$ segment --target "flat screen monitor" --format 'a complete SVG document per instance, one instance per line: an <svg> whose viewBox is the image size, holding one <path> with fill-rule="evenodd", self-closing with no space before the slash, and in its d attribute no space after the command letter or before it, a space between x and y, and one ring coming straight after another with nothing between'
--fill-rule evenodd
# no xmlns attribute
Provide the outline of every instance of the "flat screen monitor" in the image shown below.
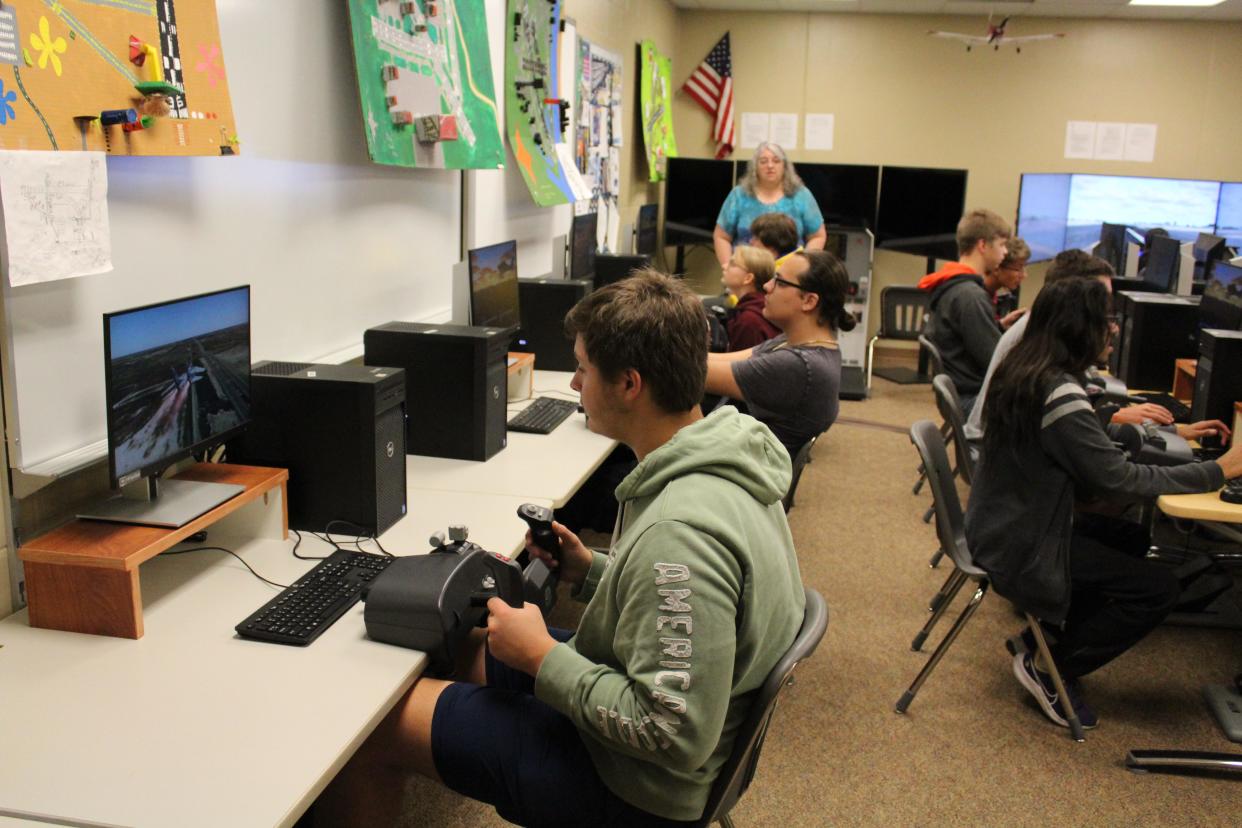
<svg viewBox="0 0 1242 828"><path fill-rule="evenodd" d="M1231 330L1242 330L1242 267L1219 261L1215 266L1207 280L1201 302L1199 322L1201 328L1209 328Z"/></svg>
<svg viewBox="0 0 1242 828"><path fill-rule="evenodd" d="M658 204L646 204L639 207L636 225L636 235L635 252L640 255L655 256L658 243L657 235L658 227Z"/></svg>
<svg viewBox="0 0 1242 828"><path fill-rule="evenodd" d="M573 216L569 242L570 259L569 278L574 279L590 279L593 273L597 246L597 213L591 212Z"/></svg>
<svg viewBox="0 0 1242 828"><path fill-rule="evenodd" d="M711 243L719 212L734 185L734 162L729 160L683 158L668 158L665 191L664 241L667 246Z"/></svg>
<svg viewBox="0 0 1242 828"><path fill-rule="evenodd" d="M1165 229L1171 237L1183 242L1193 241L1200 232L1212 232L1215 226L1220 183L1216 181L1074 174L1072 178L1067 216L1066 248L1088 249L1098 239L1102 222L1121 224L1144 231L1158 227Z"/></svg>
<svg viewBox="0 0 1242 828"><path fill-rule="evenodd" d="M814 197L827 225L831 227L866 228L874 231L879 188L880 167L869 165L798 163L796 169L807 188Z"/></svg>
<svg viewBox="0 0 1242 828"><path fill-rule="evenodd" d="M157 482L158 475L174 463L216 446L241 432L251 419L250 369L251 365L250 287L242 286L103 315L105 389L109 474L115 487L147 477L149 501L114 498L87 511L82 517L168 526L180 526L242 491L245 487L174 480Z"/></svg>
<svg viewBox="0 0 1242 828"><path fill-rule="evenodd" d="M1195 281L1205 281L1216 263L1229 258L1228 249L1224 238L1213 234L1200 233L1193 244L1192 251L1195 271L1194 276Z"/></svg>
<svg viewBox="0 0 1242 828"><path fill-rule="evenodd" d="M1094 255L1108 262L1117 274L1123 274L1126 256L1128 228L1124 225L1103 222L1100 226L1098 243L1095 248Z"/></svg>
<svg viewBox="0 0 1242 828"><path fill-rule="evenodd" d="M1066 248L1066 236L1071 174L1021 174L1016 235L1026 241L1031 250L1031 262L1049 261Z"/></svg>
<svg viewBox="0 0 1242 828"><path fill-rule="evenodd" d="M1221 184L1214 235L1224 237L1228 246L1235 248L1242 248L1242 182L1225 182Z"/></svg>
<svg viewBox="0 0 1242 828"><path fill-rule="evenodd" d="M877 224L875 232L877 245L882 248L951 260L957 259L956 228L964 212L967 177L967 170L883 166L881 172Z"/></svg>
<svg viewBox="0 0 1242 828"><path fill-rule="evenodd" d="M1156 236L1149 242L1146 252L1146 265L1141 275L1144 281L1153 286L1158 292L1173 293L1177 288L1180 266L1180 242L1170 236Z"/></svg>
<svg viewBox="0 0 1242 828"><path fill-rule="evenodd" d="M520 324L519 292L517 262L517 241L507 241L490 246L468 251L470 290L471 324L476 326L497 327L516 330Z"/></svg>
<svg viewBox="0 0 1242 828"><path fill-rule="evenodd" d="M634 271L650 265L650 257L640 254L638 255L601 255L597 257L593 284L596 289L621 280L628 277Z"/></svg>

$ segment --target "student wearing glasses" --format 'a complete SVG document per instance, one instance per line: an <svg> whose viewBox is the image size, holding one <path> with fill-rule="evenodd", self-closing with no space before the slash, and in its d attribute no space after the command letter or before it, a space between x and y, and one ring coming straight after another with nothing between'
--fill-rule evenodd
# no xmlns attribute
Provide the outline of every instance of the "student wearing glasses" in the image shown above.
<svg viewBox="0 0 1242 828"><path fill-rule="evenodd" d="M709 354L706 388L708 392L746 401L752 415L768 426L793 457L806 441L826 431L837 418L841 367L838 332L852 330L856 319L844 309L850 279L839 259L824 251L798 251L787 258L764 287L767 297L763 315L783 332L779 336L744 351Z"/></svg>
<svg viewBox="0 0 1242 828"><path fill-rule="evenodd" d="M722 268L728 263L734 244L745 244L750 242L752 221L766 213L784 213L796 222L798 238L807 250L823 250L827 236L823 217L814 197L805 186L781 146L770 142L763 142L757 148L746 174L726 199L718 217L713 239L717 259Z"/></svg>

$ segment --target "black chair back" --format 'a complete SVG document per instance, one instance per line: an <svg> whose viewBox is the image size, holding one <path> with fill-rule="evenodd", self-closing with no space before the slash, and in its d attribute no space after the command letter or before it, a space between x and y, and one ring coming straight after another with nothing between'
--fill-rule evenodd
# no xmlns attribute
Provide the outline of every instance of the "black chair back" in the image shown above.
<svg viewBox="0 0 1242 828"><path fill-rule="evenodd" d="M933 378L933 390L938 410L951 429L958 471L964 481L968 484L972 484L974 471L974 456L965 434L965 419L955 385L947 374L939 373Z"/></svg>
<svg viewBox="0 0 1242 828"><path fill-rule="evenodd" d="M879 338L916 341L924 327L929 311L931 293L915 287L893 285L884 288L881 292L881 328L877 335Z"/></svg>
<svg viewBox="0 0 1242 828"><path fill-rule="evenodd" d="M818 435L805 442L792 460L792 476L790 485L787 492L782 501L785 513L789 511L795 504L795 493L805 466L809 460L811 451L817 441Z"/></svg>
<svg viewBox="0 0 1242 828"><path fill-rule="evenodd" d="M781 690L792 681L792 673L800 661L811 656L824 636L828 621L828 608L822 596L813 589L804 588L806 605L803 624L790 647L774 666L764 683L756 693L747 717L736 734L733 749L714 784L699 825L706 826L725 819L752 782L769 724Z"/></svg>
<svg viewBox="0 0 1242 828"><path fill-rule="evenodd" d="M949 555L956 567L967 575L983 577L986 573L975 566L965 540L963 511L948 458L944 440L938 427L931 420L920 420L910 428L910 437L920 455L933 496L938 539L942 550Z"/></svg>
<svg viewBox="0 0 1242 828"><path fill-rule="evenodd" d="M945 373L943 359L941 353L938 348L926 335L921 333L918 337L918 341L921 347L925 349L928 353L933 375Z"/></svg>

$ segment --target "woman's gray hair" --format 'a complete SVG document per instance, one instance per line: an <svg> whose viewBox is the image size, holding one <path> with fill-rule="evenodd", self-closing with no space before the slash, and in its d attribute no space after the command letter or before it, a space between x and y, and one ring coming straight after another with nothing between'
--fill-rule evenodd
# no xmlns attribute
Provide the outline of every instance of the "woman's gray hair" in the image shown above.
<svg viewBox="0 0 1242 828"><path fill-rule="evenodd" d="M741 181L741 185L746 195L755 196L755 187L757 180L758 159L765 150L774 153L783 163L782 189L786 196L791 196L805 186L796 171L793 162L789 160L784 150L777 144L765 141L760 143L756 149L749 164L746 172Z"/></svg>

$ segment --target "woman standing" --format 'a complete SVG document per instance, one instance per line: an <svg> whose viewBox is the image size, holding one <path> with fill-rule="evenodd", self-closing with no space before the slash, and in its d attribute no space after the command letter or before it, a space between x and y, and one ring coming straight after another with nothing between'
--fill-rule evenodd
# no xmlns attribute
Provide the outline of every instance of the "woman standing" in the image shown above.
<svg viewBox="0 0 1242 828"><path fill-rule="evenodd" d="M750 239L750 222L763 213L780 212L790 216L798 226L799 238L806 250L823 250L826 240L826 230L821 212L813 196L804 185L781 147L771 142L764 142L759 145L740 184L735 187L722 206L714 233L714 245L718 261L722 268L729 262L734 243L745 243Z"/></svg>

